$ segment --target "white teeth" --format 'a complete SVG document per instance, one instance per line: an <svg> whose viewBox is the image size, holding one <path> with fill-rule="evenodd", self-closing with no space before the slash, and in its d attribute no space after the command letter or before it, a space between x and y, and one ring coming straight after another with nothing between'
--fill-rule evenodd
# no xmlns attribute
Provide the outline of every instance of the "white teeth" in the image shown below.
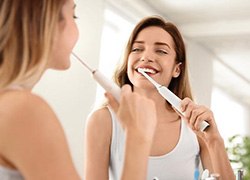
<svg viewBox="0 0 250 180"><path fill-rule="evenodd" d="M137 68L140 69L145 72L153 74L157 73L156 72L154 69L144 68Z"/></svg>

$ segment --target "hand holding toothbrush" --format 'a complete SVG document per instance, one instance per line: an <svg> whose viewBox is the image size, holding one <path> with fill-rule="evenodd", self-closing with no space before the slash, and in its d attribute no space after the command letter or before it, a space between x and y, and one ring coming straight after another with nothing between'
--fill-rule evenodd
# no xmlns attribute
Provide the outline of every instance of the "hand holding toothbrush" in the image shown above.
<svg viewBox="0 0 250 180"><path fill-rule="evenodd" d="M111 93L106 93L105 96L107 97L108 101L109 104L119 119L122 126L125 130L125 131L134 132L138 134L142 139L142 140L149 141L151 142L153 138L157 120L156 115L156 109L155 104L152 100L140 95L136 92L132 92L131 86L127 85L124 85L121 90L120 99L119 103Z"/></svg>
<svg viewBox="0 0 250 180"><path fill-rule="evenodd" d="M181 102L181 108L182 114L181 114L177 111L178 114L185 118L188 124L193 131L206 142L209 142L215 138L221 138L214 119L213 112L208 108L202 105L195 104L190 98L184 98ZM208 124L209 124L209 128L207 128L205 132L200 131L200 123L205 119ZM184 117L183 115L184 113Z"/></svg>
<svg viewBox="0 0 250 180"><path fill-rule="evenodd" d="M116 114L125 131L126 135L126 139L125 154L122 175L121 180L140 179L146 179L148 159L150 152L151 148L157 121L156 112L156 107L153 101L147 98L142 96L137 93L132 91L131 87L128 85L124 85L121 90L120 98L119 103L111 93L106 93L105 95L108 100L108 102L111 107Z"/></svg>
<svg viewBox="0 0 250 180"><path fill-rule="evenodd" d="M159 84L146 73L145 73L143 69L139 68L138 71L145 77L155 86L157 90L162 96L165 99L169 102L176 111L177 113L183 117L185 117L185 113L180 109L181 107L181 99L178 97L166 87L160 84ZM209 125L209 123L203 119L203 120L200 121L198 125L200 131L204 131Z"/></svg>

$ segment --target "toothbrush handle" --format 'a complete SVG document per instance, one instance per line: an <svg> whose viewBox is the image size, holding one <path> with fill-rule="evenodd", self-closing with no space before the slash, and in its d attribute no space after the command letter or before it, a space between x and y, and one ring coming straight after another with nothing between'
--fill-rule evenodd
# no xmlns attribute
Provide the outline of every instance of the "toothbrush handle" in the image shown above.
<svg viewBox="0 0 250 180"><path fill-rule="evenodd" d="M181 99L172 92L166 87L164 86L159 86L161 87L157 87L158 92L167 100L170 104L184 116L185 116L185 113L181 112L180 107L181 103ZM210 125L205 121L202 121L200 125L200 130L203 131Z"/></svg>
<svg viewBox="0 0 250 180"><path fill-rule="evenodd" d="M200 125L200 130L203 131L208 127L209 127L209 125L206 121L202 121Z"/></svg>
<svg viewBox="0 0 250 180"><path fill-rule="evenodd" d="M105 77L106 76L99 71L100 70L95 70L93 73L93 77L105 90L113 95L116 99L118 101L120 100L120 96L121 90L119 86L117 85L112 81ZM200 125L200 130L203 131L210 125L205 121L202 121Z"/></svg>
<svg viewBox="0 0 250 180"><path fill-rule="evenodd" d="M120 100L120 96L121 90L119 86L117 85L112 81L105 77L106 76L99 71L100 70L95 70L92 75L93 75L93 77L105 90L113 95L116 99L118 101Z"/></svg>

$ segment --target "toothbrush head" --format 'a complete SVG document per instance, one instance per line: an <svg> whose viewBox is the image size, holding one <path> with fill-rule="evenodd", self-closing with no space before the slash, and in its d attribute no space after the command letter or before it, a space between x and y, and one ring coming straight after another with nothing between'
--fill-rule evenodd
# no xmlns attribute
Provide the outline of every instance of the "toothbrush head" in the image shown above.
<svg viewBox="0 0 250 180"><path fill-rule="evenodd" d="M162 86L159 84L152 78L146 73L144 71L142 68L138 68L138 72L139 72L146 78L157 88L158 88Z"/></svg>

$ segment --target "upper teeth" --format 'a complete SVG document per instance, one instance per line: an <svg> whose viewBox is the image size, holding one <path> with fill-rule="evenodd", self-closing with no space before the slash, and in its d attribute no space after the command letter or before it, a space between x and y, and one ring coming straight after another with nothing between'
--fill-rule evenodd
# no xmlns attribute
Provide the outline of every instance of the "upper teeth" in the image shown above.
<svg viewBox="0 0 250 180"><path fill-rule="evenodd" d="M138 68L145 72L152 73L150 74L155 74L157 72L153 69L145 68Z"/></svg>

